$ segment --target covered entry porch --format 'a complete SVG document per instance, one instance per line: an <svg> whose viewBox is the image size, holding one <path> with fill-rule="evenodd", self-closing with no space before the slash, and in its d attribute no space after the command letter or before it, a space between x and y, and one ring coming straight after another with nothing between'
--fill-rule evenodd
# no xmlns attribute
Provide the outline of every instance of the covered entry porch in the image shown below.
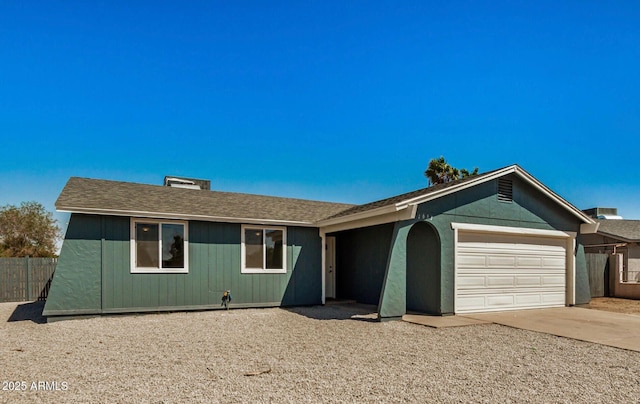
<svg viewBox="0 0 640 404"><path fill-rule="evenodd" d="M393 263L391 254L393 247L397 242L398 233L396 223L389 223L328 233L324 235L324 259L323 294L324 302L335 300L350 300L365 304L374 305L380 309L386 286L396 291L393 298L403 300L403 310L431 314L440 314L440 280L441 276L440 239L436 229L428 223L420 221L412 224L404 240L406 253L402 260L406 265L405 271L406 279L399 288L397 284L395 270L389 271L389 265Z"/></svg>

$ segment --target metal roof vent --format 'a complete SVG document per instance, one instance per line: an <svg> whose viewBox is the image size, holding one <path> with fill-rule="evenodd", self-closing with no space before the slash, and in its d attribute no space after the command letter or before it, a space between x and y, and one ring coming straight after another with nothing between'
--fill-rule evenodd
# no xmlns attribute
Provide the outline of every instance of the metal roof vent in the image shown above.
<svg viewBox="0 0 640 404"><path fill-rule="evenodd" d="M622 220L623 218L622 216L616 215L609 215L601 214L596 217L597 219L614 220Z"/></svg>
<svg viewBox="0 0 640 404"><path fill-rule="evenodd" d="M513 202L513 181L509 179L503 178L499 178L497 182L497 186L498 188L497 193L497 197L498 201L503 202Z"/></svg>
<svg viewBox="0 0 640 404"><path fill-rule="evenodd" d="M203 180L187 178L182 178L167 176L165 176L164 181L164 186L171 187L191 189L195 189L199 190L201 189L210 190L210 180Z"/></svg>
<svg viewBox="0 0 640 404"><path fill-rule="evenodd" d="M624 219L620 216L618 214L617 208L610 208L596 207L592 208L583 210L585 214L593 218L602 219L610 219L616 220Z"/></svg>

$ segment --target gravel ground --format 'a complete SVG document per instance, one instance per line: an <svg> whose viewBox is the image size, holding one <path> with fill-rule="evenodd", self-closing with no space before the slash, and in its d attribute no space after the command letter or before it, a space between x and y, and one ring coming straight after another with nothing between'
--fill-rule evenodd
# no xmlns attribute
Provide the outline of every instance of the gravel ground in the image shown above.
<svg viewBox="0 0 640 404"><path fill-rule="evenodd" d="M640 300L623 299L619 298L605 297L600 297L598 298L592 298L590 302L587 306L589 308L600 310L616 312L628 314L640 314Z"/></svg>
<svg viewBox="0 0 640 404"><path fill-rule="evenodd" d="M402 322L372 322L359 309L334 306L286 309L257 309L103 317L43 324L36 313L42 306L37 303L19 305L4 302L0 306L0 402L376 402L640 402L640 353L491 324L441 329L434 329ZM19 391L6 391L18 381Z"/></svg>

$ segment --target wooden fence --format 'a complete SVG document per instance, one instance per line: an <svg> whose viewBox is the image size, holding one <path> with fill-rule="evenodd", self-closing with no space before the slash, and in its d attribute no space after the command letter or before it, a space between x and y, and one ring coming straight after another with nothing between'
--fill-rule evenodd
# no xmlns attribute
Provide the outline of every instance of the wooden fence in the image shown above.
<svg viewBox="0 0 640 404"><path fill-rule="evenodd" d="M57 258L35 258L25 257L23 258L0 258L0 302L12 302L27 301L46 300L57 261Z"/></svg>
<svg viewBox="0 0 640 404"><path fill-rule="evenodd" d="M609 254L593 253L585 253L591 297L598 297L609 296Z"/></svg>

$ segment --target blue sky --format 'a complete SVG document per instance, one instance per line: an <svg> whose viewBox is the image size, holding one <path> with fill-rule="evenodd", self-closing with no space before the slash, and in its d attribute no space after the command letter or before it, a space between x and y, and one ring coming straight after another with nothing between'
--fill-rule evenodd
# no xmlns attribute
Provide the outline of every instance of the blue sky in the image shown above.
<svg viewBox="0 0 640 404"><path fill-rule="evenodd" d="M0 135L2 150L0 205L36 199L53 211L55 199L70 176L78 176L160 184L165 174L210 179L213 189L356 203L366 202L425 187L423 172L430 158L444 156L453 166L487 171L516 163L579 208L616 207L624 218L640 219L640 73L640 2L562 1L386 1L268 1L245 2L189 1L0 1Z"/></svg>

